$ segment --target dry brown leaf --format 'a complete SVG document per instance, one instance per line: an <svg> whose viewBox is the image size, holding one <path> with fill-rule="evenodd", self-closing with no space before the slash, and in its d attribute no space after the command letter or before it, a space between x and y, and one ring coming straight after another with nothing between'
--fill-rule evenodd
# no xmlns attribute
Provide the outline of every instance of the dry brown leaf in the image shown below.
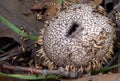
<svg viewBox="0 0 120 81"><path fill-rule="evenodd" d="M66 0L64 1L71 2L74 4L75 2L75 4L78 3L88 3L90 1L88 0Z"/></svg>
<svg viewBox="0 0 120 81"><path fill-rule="evenodd" d="M94 4L97 6L101 4L102 2L102 0L94 0Z"/></svg>
<svg viewBox="0 0 120 81"><path fill-rule="evenodd" d="M38 13L38 9L41 13L40 16L41 14L44 19L49 19L54 16L59 12L61 8L61 4L57 2L59 1L56 0L45 0L42 2L38 3L33 6L32 10L36 10ZM97 6L102 3L102 0L89 0L91 1L87 0L65 0L62 5L62 7L67 7L71 5L71 4L82 3L91 3Z"/></svg>
<svg viewBox="0 0 120 81"><path fill-rule="evenodd" d="M88 2L97 6L101 4L103 0L91 0Z"/></svg>
<svg viewBox="0 0 120 81"><path fill-rule="evenodd" d="M102 75L98 75L92 76L88 76L84 78L75 79L69 80L71 79L67 80L61 80L64 81L120 81L120 74L104 74Z"/></svg>
<svg viewBox="0 0 120 81"><path fill-rule="evenodd" d="M42 2L38 3L33 6L32 10L36 10L36 11L40 10L41 14L42 16L43 14L44 19L48 19L52 17L58 12L60 11L61 6L62 5L58 3L57 0L45 0Z"/></svg>

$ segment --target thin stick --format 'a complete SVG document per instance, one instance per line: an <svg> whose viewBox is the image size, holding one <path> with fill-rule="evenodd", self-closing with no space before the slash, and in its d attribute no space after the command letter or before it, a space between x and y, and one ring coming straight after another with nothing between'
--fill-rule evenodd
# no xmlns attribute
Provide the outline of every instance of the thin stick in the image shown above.
<svg viewBox="0 0 120 81"><path fill-rule="evenodd" d="M14 71L17 72L15 71L24 72L28 72L34 74L38 74L46 76L49 75L58 75L71 78L77 78L81 76L79 73L75 72L70 72L66 71L61 67L57 70L41 70L33 68L22 67L20 66L15 66L3 64L0 68Z"/></svg>
<svg viewBox="0 0 120 81"><path fill-rule="evenodd" d="M3 61L4 61L14 56L18 55L23 54L23 51L19 49L15 50L17 51L11 52L10 53L8 52L5 54L8 56L5 56L1 58L0 57L0 62Z"/></svg>
<svg viewBox="0 0 120 81"><path fill-rule="evenodd" d="M15 49L4 54L5 55L7 56L5 56L1 58L0 57L0 62L4 61L14 56L19 56L17 55L23 54L24 51L22 50L30 46L31 45L35 44L36 43L32 43L30 44L29 44L23 47L21 46L20 48L16 49Z"/></svg>
<svg viewBox="0 0 120 81"><path fill-rule="evenodd" d="M104 66L104 68L110 67L112 64L118 57L120 53L119 51L109 62L109 63Z"/></svg>

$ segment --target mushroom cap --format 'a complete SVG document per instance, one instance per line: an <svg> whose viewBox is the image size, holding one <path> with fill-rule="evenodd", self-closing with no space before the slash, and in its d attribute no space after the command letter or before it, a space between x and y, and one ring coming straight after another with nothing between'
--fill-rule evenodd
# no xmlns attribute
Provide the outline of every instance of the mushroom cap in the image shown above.
<svg viewBox="0 0 120 81"><path fill-rule="evenodd" d="M86 67L92 66L94 70L95 68L100 68L102 64L104 64L109 59L112 52L113 43L114 33L113 27L109 24L109 22L108 18L96 12L94 12L94 9L90 6L86 4L76 4L67 8L63 11L62 11L50 20L49 19L48 25L45 31L43 41L44 50L49 59L53 62L58 66L67 67L65 66L71 65L75 67L75 68ZM99 66L96 66L97 65Z"/></svg>

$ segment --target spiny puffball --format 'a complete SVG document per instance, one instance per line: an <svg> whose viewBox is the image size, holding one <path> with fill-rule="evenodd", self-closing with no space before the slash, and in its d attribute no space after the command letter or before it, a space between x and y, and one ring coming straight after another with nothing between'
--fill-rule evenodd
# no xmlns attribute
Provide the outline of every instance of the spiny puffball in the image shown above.
<svg viewBox="0 0 120 81"><path fill-rule="evenodd" d="M113 45L114 31L113 27L109 24L109 20L107 17L96 12L94 10L90 5L84 4L76 4L69 7L62 11L54 17L49 21L44 34L43 42L44 50L49 59L57 65L57 66L66 68L68 67L67 71L68 70L77 71L81 71L86 70L84 71L89 71L93 69L97 69L101 68L103 64L106 64L111 57L113 50Z"/></svg>

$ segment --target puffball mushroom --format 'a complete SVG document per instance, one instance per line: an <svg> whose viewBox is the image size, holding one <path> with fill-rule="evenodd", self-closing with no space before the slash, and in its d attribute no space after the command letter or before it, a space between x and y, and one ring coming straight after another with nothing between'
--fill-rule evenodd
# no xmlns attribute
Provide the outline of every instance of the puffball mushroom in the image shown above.
<svg viewBox="0 0 120 81"><path fill-rule="evenodd" d="M113 46L114 30L112 26L112 25L109 24L109 20L107 17L96 12L94 12L94 10L90 5L86 4L76 4L69 7L62 11L50 20L49 19L48 25L45 30L43 41L44 50L48 58L58 66L61 67L67 68L67 70L76 71L84 71L84 70L88 72L94 69L95 70L96 70L102 67L102 65L108 62L111 57L113 50Z"/></svg>

